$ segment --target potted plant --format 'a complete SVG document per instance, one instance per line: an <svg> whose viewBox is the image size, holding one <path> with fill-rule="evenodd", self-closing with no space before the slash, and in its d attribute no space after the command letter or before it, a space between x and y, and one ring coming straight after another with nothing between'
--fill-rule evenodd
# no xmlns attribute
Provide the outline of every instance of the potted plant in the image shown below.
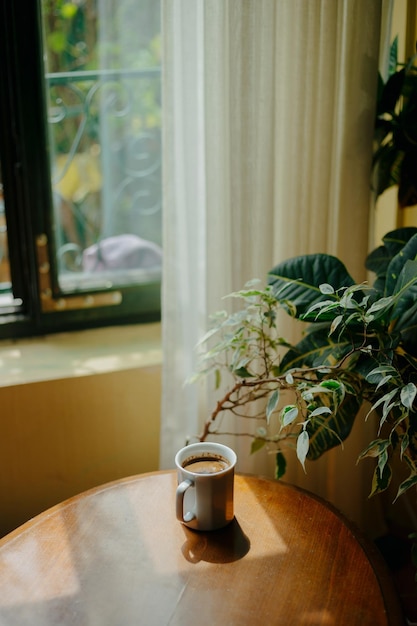
<svg viewBox="0 0 417 626"><path fill-rule="evenodd" d="M293 449L304 468L306 459L315 460L348 437L361 405L367 404L367 419L377 419L377 434L361 453L360 458L373 457L375 461L371 495L385 490L393 479L392 460L396 456L408 467L407 478L398 480L397 497L417 483L417 248L417 228L402 228L389 233L383 239L383 244L367 256L365 267L376 275L373 284L355 282L341 261L335 257L322 253L299 256L280 263L270 271L266 287L253 282L232 296L244 305L231 314L220 312L214 315L212 326L200 343L202 349L197 377L212 375L218 388L222 385L223 391L200 436L201 441L218 431L221 418L225 411L252 419L252 452L257 451L266 445L276 451L276 476L285 474L286 454ZM294 346L279 334L281 310L302 323L303 335ZM224 386L225 373L230 378L228 386Z"/></svg>

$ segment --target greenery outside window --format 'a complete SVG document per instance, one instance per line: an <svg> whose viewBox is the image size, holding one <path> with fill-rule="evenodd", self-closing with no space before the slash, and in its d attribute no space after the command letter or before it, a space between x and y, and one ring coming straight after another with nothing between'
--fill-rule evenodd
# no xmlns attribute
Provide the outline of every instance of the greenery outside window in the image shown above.
<svg viewBox="0 0 417 626"><path fill-rule="evenodd" d="M1 0L0 49L1 57L0 130L0 337L12 337L105 325L157 320L160 314L161 244L161 179L160 4L158 0L38 0L34 2L14 3Z"/></svg>

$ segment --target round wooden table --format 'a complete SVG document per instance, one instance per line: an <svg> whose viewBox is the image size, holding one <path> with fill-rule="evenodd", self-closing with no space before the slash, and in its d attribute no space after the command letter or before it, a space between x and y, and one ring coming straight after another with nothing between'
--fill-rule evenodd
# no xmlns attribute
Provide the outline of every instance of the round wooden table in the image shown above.
<svg viewBox="0 0 417 626"><path fill-rule="evenodd" d="M173 472L157 472L120 480L84 493L48 510L0 540L0 626L136 626L247 625L251 626L292 625L378 626L403 624L401 613L389 576L378 556L332 508L305 492L276 481L241 475L235 477L235 519L227 528L212 532L191 531L176 520L174 503L177 475Z"/></svg>

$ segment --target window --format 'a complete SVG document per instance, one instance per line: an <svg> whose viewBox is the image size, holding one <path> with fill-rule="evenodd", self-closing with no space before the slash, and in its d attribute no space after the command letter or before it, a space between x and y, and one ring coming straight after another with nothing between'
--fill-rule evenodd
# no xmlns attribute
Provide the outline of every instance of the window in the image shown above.
<svg viewBox="0 0 417 626"><path fill-rule="evenodd" d="M1 0L0 48L1 54L0 137L0 337L20 336L103 325L156 320L160 313L161 245L161 158L160 3L156 0L40 0L21 4Z"/></svg>

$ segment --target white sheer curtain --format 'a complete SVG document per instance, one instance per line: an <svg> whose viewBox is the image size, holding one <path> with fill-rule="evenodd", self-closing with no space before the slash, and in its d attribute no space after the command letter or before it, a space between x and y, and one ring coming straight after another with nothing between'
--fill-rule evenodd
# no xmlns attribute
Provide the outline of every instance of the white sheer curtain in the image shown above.
<svg viewBox="0 0 417 626"><path fill-rule="evenodd" d="M163 5L164 87L165 120L164 153L165 198L164 207L163 347L164 357L161 438L161 467L172 467L176 450L183 445L187 437L198 433L217 396L207 389L183 384L195 367L195 345L206 329L208 314L225 307L221 296L240 288L252 277L263 278L277 262L300 253L327 252L341 257L357 280L364 279L363 263L368 248L369 180L381 19L382 0L164 0ZM333 501L349 515L362 523L362 504L370 484L363 485L362 469L355 468L356 454L367 437L360 426L354 436L352 453L348 448L309 466L307 479L294 461L289 468L288 479ZM239 454L239 470L268 473L271 468L265 455L248 456L249 443L241 438L231 442ZM288 320L287 337L293 332Z"/></svg>

